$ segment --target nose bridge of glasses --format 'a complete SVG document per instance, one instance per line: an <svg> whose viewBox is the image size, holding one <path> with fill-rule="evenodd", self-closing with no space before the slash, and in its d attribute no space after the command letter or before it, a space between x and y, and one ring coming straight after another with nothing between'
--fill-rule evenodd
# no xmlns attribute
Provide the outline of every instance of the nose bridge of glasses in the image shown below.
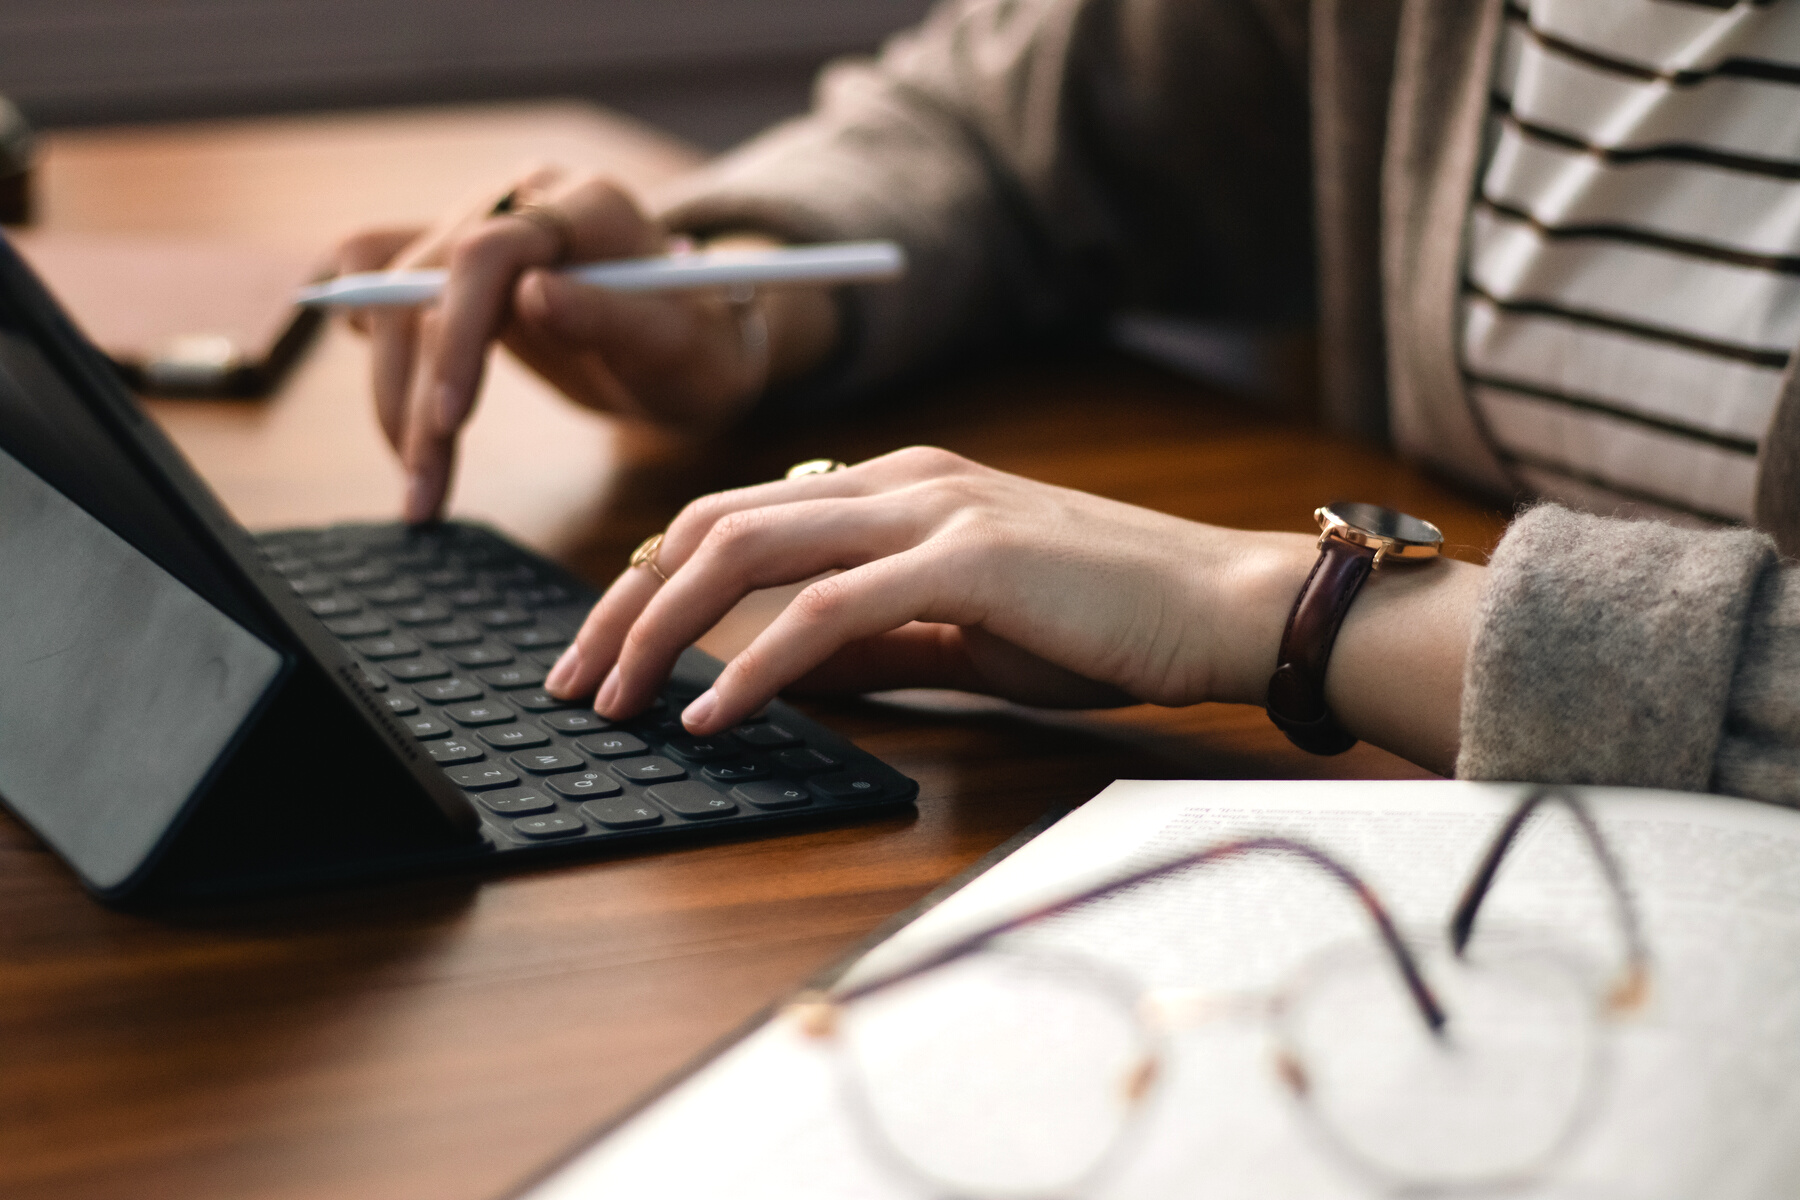
<svg viewBox="0 0 1800 1200"><path fill-rule="evenodd" d="M1173 1034L1212 1023L1233 1020L1259 1020L1268 1016L1274 1007L1274 998L1266 992L1220 992L1197 987L1166 987L1146 990L1138 1000L1138 1017L1147 1029L1156 1034Z"/></svg>

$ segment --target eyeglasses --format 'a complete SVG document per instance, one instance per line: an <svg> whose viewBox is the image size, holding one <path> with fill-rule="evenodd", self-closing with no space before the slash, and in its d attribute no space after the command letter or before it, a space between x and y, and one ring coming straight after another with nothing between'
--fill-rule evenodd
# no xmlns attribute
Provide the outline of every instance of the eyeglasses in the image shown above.
<svg viewBox="0 0 1800 1200"><path fill-rule="evenodd" d="M1275 1040L1275 1070L1303 1122L1342 1165L1391 1191L1515 1186L1538 1177L1577 1141L1597 1105L1610 1025L1647 995L1650 962L1637 914L1617 863L1587 807L1571 791L1545 787L1527 795L1498 828L1443 929L1424 937L1404 937L1380 899L1351 868L1305 841L1274 835L1233 840L1151 867L977 931L911 964L834 992L804 995L791 1006L804 1031L834 1051L845 1099L873 1152L936 1193L968 1197L1031 1197L1069 1194L1093 1186L1127 1153L1166 1074L1172 1035L1222 1017L1249 1016L1265 1021ZM1342 886L1366 915L1375 935L1318 953L1273 991L1222 995L1188 987L1147 989L1116 967L1084 952L1027 944L1018 936L1054 918L1146 884L1194 874L1228 860L1283 857ZM1534 812L1553 802L1568 812L1603 880L1622 953L1610 969L1541 929L1476 926L1501 867Z"/></svg>

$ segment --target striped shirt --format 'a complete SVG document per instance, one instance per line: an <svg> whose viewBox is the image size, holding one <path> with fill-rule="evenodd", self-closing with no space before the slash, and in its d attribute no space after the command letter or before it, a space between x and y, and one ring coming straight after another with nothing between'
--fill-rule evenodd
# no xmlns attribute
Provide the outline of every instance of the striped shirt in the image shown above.
<svg viewBox="0 0 1800 1200"><path fill-rule="evenodd" d="M1768 429L1790 353L1800 341L1800 0L1510 0L1493 82L1492 109L1478 190L1468 218L1462 360L1470 405L1503 462L1533 492L1592 510L1741 521L1751 518L1758 444Z"/></svg>

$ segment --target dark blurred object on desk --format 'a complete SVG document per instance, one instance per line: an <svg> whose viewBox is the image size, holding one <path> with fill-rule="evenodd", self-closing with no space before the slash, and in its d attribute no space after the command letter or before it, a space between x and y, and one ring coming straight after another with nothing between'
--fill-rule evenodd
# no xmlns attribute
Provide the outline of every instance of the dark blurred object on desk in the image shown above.
<svg viewBox="0 0 1800 1200"><path fill-rule="evenodd" d="M248 398L268 394L302 352L322 320L318 311L300 309L292 300L297 287L319 275L320 264L310 257L251 243L158 235L79 233L42 229L11 232L9 239L90 338L104 350L130 386L140 393L175 396Z"/></svg>
<svg viewBox="0 0 1800 1200"><path fill-rule="evenodd" d="M33 132L16 106L0 95L0 225L21 225L30 221L32 213L31 172L34 143Z"/></svg>

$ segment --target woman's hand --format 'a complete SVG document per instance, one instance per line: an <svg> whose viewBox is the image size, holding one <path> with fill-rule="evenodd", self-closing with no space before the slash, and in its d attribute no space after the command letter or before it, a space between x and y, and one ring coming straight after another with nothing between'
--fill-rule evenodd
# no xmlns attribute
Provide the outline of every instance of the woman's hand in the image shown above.
<svg viewBox="0 0 1800 1200"><path fill-rule="evenodd" d="M475 405L490 343L498 340L535 371L578 402L597 409L692 428L717 427L743 412L770 382L796 376L824 357L837 336L835 310L827 294L812 288L764 294L750 313L715 290L632 296L574 283L548 269L558 264L664 253L672 240L617 184L598 176L568 183L554 171L538 171L512 189L517 202L547 206L560 217L544 221L492 210L491 202L425 230L370 230L346 240L336 252L340 272L446 264L450 280L440 301L421 309L368 309L353 320L371 335L375 407L381 427L401 459L408 477L404 516L415 523L438 515L450 487L457 435Z"/></svg>
<svg viewBox="0 0 1800 1200"><path fill-rule="evenodd" d="M680 653L750 591L826 575L807 586L683 716L690 731L707 734L737 723L794 681L849 690L948 685L1038 704L1090 707L1146 700L1175 706L1209 699L1260 700L1284 617L1311 557L1307 538L1223 530L991 470L941 450L908 449L841 471L708 496L689 505L668 529L657 556L667 583L646 569L630 569L612 585L548 680L553 691L568 697L592 695L606 716L627 716L653 699Z"/></svg>
<svg viewBox="0 0 1800 1200"><path fill-rule="evenodd" d="M914 447L842 470L707 496L689 505L667 529L656 560L668 579L631 567L613 583L548 678L547 687L565 699L595 695L595 708L607 717L628 717L653 700L680 653L750 591L813 579L681 716L693 734L712 734L742 721L790 683L846 692L943 685L1041 705L1094 707L1143 701L1180 706L1210 700L1262 704L1289 612L1318 554L1314 537L1239 531L1200 524L991 470L941 450ZM1445 773L1455 761L1463 667L1486 572L1470 564L1440 560L1379 570L1367 581L1341 627L1325 683L1328 704L1353 733Z"/></svg>

